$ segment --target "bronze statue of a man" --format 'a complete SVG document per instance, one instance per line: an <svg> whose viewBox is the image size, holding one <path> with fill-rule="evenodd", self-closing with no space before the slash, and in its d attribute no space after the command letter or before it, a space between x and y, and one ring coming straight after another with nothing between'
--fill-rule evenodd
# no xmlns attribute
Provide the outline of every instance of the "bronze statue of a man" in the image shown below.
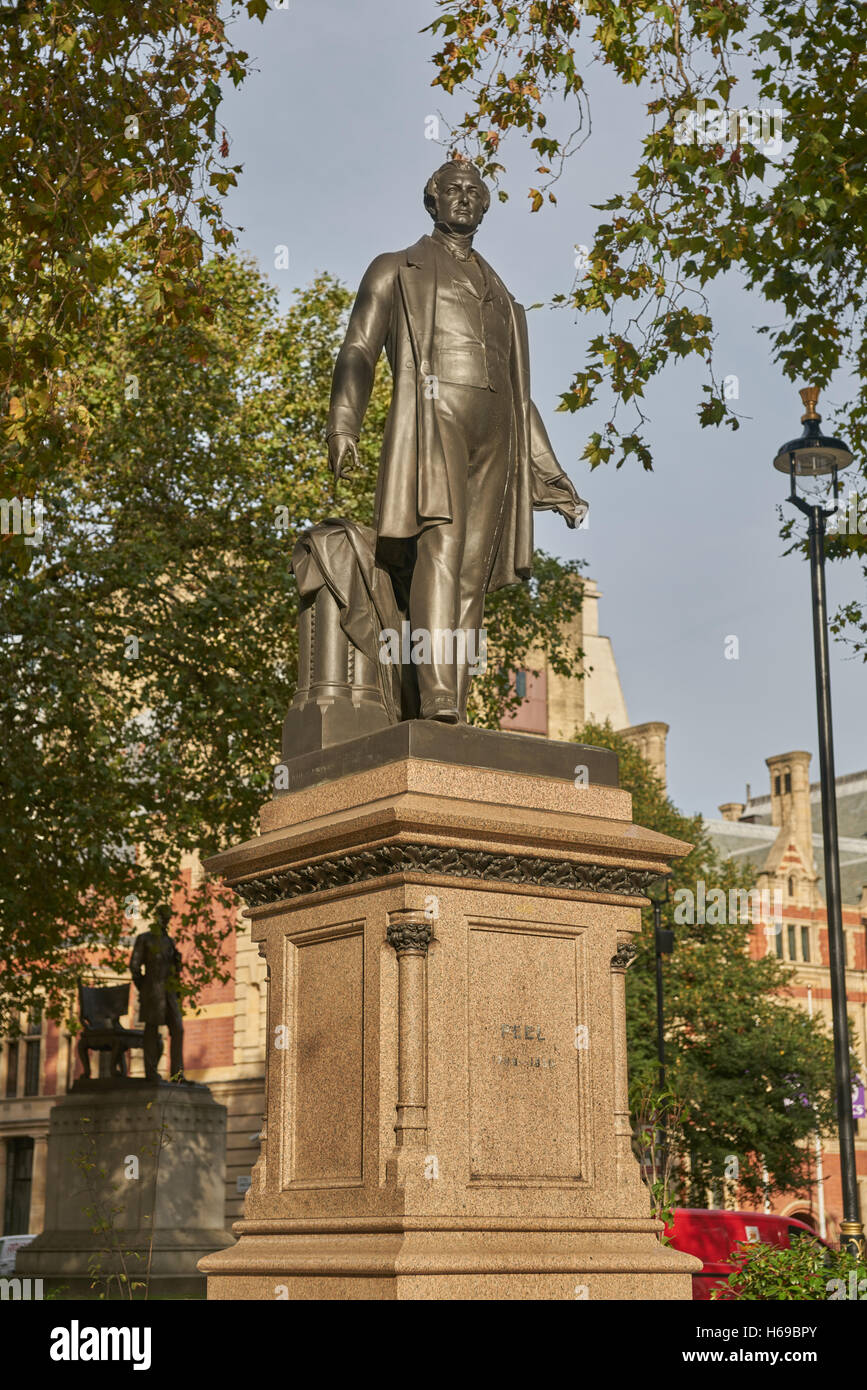
<svg viewBox="0 0 867 1390"><path fill-rule="evenodd" d="M588 510L556 459L530 392L526 316L495 272L473 249L473 238L491 201L489 192L473 165L454 159L437 170L425 186L424 203L436 226L410 249L377 256L364 275L334 371L328 430L329 458L336 480L358 466L357 442L383 346L393 374L393 395L385 432L375 504L377 559L390 573L400 611L413 629L430 633L431 660L416 666L421 717L455 723L465 720L471 666L436 636L445 633L479 634L482 626L486 591L530 578L533 552L533 509L555 509L573 528Z"/></svg>
<svg viewBox="0 0 867 1390"><path fill-rule="evenodd" d="M154 910L155 928L136 937L130 961L130 970L140 997L140 1015L144 1025L143 1049L146 1077L149 1081L160 1081L158 1066L162 1051L159 1027L167 1024L170 1036L170 1076L172 1080L183 1081L183 1021L178 986L182 962L178 948L168 933L172 908L161 904Z"/></svg>

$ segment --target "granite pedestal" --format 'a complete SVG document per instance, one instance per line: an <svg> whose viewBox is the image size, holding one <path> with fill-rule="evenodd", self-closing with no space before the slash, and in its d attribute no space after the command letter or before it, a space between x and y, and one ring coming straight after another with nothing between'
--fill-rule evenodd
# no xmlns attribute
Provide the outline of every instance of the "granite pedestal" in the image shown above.
<svg viewBox="0 0 867 1390"><path fill-rule="evenodd" d="M696 1259L661 1245L631 1145L627 1090L624 990L645 887L689 846L632 824L630 795L618 788L614 754L526 736L428 724L403 726L290 763L290 790L262 808L260 835L208 862L244 898L269 974L266 1127L236 1245L202 1259L210 1299L689 1299Z"/></svg>
<svg viewBox="0 0 867 1390"><path fill-rule="evenodd" d="M202 1296L205 1286L196 1264L202 1256L234 1241L224 1224L226 1112L205 1087L127 1080L80 1082L51 1109L48 1144L45 1229L18 1257L16 1271L62 1287L67 1297L90 1298L107 1289L112 1297L121 1296L117 1275L138 1283L150 1276L149 1297Z"/></svg>

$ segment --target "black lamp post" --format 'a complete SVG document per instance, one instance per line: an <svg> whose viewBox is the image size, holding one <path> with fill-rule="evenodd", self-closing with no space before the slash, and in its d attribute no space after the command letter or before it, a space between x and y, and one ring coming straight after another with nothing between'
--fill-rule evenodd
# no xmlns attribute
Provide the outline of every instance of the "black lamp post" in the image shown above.
<svg viewBox="0 0 867 1390"><path fill-rule="evenodd" d="M805 408L803 436L783 444L774 460L774 467L790 476L789 501L807 516L811 574L815 671L817 697L825 882L832 1004L837 1112L844 1214L841 1226L841 1246L857 1254L864 1254L864 1233L860 1218L854 1140L847 1004L845 942L842 921L829 663L825 579L825 522L837 510L808 502L797 494L796 478L831 475L834 501L838 493L838 471L852 464L854 456L843 441L820 433L820 417L817 412L818 388L804 388L800 393Z"/></svg>

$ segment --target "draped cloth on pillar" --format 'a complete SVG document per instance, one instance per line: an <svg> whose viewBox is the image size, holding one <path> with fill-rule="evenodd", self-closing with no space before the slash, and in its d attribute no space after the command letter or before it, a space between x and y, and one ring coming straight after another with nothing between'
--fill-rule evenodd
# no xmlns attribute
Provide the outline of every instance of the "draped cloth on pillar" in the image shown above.
<svg viewBox="0 0 867 1390"><path fill-rule="evenodd" d="M322 588L327 586L339 610L340 626L349 641L372 662L377 670L382 700L391 722L398 723L401 717L400 667L380 661L380 633L386 629L401 633L401 621L389 573L376 562L376 532L371 528L343 518L330 518L308 529L299 537L292 556L291 567L302 599L314 596Z"/></svg>

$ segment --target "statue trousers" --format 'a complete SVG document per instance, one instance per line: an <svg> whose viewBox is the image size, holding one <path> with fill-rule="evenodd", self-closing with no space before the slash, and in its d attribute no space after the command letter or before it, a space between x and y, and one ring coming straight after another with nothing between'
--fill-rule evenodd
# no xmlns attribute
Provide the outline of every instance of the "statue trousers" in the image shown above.
<svg viewBox="0 0 867 1390"><path fill-rule="evenodd" d="M170 1054L169 1077L183 1074L183 1017L179 1002L175 996L169 995L166 1000L165 1009L165 1019L170 1037ZM143 1052L147 1079L155 1080L159 1078L158 1068L163 1049L159 1025L146 1022L144 1027Z"/></svg>
<svg viewBox="0 0 867 1390"><path fill-rule="evenodd" d="M439 382L436 403L437 418L452 502L452 522L430 526L418 536L409 596L410 625L431 634L430 659L418 662L417 675L422 718L429 718L437 709L457 709L465 719L469 682L484 648L482 634L485 597L502 525L505 498L512 471L514 421L511 385L499 390ZM463 633L463 638L449 639L452 633Z"/></svg>

